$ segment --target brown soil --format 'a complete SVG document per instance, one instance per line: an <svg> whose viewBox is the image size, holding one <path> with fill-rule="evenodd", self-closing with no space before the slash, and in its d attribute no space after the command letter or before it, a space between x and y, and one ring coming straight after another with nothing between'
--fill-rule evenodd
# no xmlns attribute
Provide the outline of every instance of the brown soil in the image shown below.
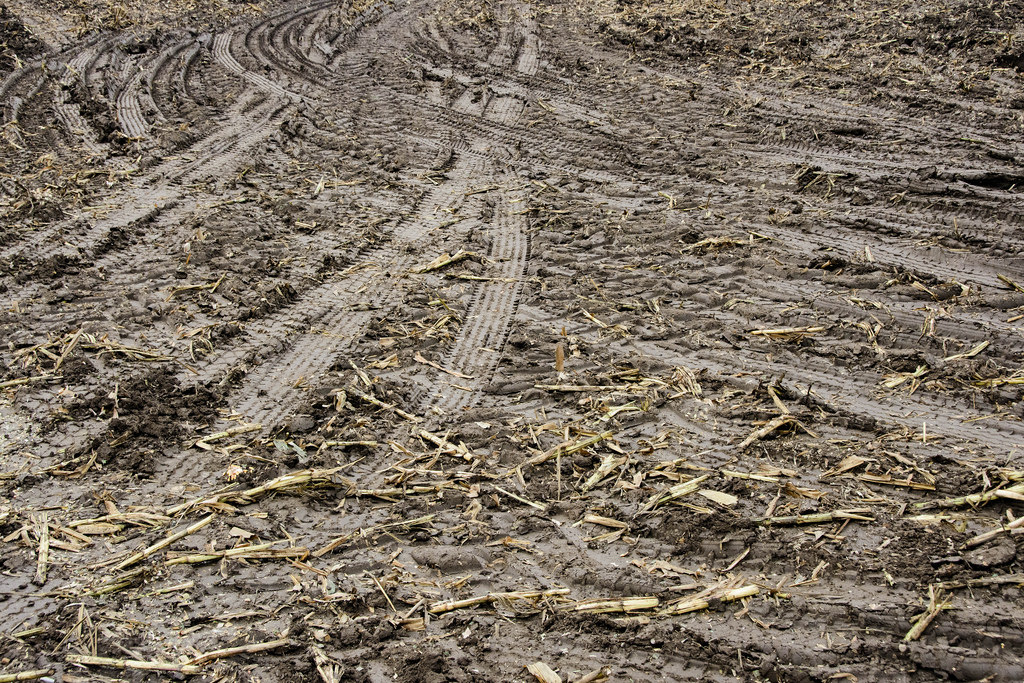
<svg viewBox="0 0 1024 683"><path fill-rule="evenodd" d="M1021 549L1024 325L1024 6L1020 2L693 0L132 3L14 0L0 7L0 471L0 672L61 680L416 681L547 681L524 667L542 661L564 680L678 681L1024 681L1024 554ZM83 656L165 664L168 675Z"/></svg>

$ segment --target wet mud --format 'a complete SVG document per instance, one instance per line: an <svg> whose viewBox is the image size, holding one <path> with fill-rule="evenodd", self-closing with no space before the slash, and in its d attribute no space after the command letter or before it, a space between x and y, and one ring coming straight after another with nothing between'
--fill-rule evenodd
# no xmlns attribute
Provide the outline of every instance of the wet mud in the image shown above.
<svg viewBox="0 0 1024 683"><path fill-rule="evenodd" d="M0 673L55 680L420 681L1014 681L1024 679L1021 526L1024 362L1024 57L1020 2L833 3L664 1L185 3L12 2L0 7L0 654Z"/></svg>

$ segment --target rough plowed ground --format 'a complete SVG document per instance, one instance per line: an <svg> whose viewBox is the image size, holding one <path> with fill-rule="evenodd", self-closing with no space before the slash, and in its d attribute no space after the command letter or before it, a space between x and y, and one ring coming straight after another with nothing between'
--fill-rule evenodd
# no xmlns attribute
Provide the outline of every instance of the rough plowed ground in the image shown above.
<svg viewBox="0 0 1024 683"><path fill-rule="evenodd" d="M1024 680L1024 555L1021 551L1024 424L1024 4L1016 2L722 0L285 2L135 3L13 0L0 8L0 488L0 672L54 680L397 681L913 681Z"/></svg>

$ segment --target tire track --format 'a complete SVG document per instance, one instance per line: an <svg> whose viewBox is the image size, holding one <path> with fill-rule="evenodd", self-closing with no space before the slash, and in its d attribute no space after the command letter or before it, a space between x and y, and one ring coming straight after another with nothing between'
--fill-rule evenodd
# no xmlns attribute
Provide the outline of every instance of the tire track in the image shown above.
<svg viewBox="0 0 1024 683"><path fill-rule="evenodd" d="M224 381L246 366L256 365L229 395L226 403L246 421L262 424L264 433L270 433L305 405L307 392L321 385L329 368L357 342L370 322L397 304L403 295L402 280L431 244L446 239L445 231L465 203L468 184L480 176L481 164L472 158L457 160L450 173L452 180L434 188L420 200L415 211L394 225L391 242L364 255L350 272L336 276L315 287L282 312L248 327L244 340L217 355L196 374L182 373L178 380L183 386ZM173 458L157 469L157 481L202 479L210 463L185 452L180 460ZM409 253L414 245L418 253Z"/></svg>
<svg viewBox="0 0 1024 683"><path fill-rule="evenodd" d="M639 69L641 73L699 85L719 101L732 101L742 98L754 102L760 115L786 124L798 121L813 125L825 120L853 128L864 126L866 122L881 132L890 132L894 140L920 136L929 144L953 141L948 127L917 116L909 116L903 111L835 97L818 89L813 94L805 92L797 86L745 81L735 83L735 88L723 87L721 80L690 71L680 72L656 58ZM962 124L960 129L971 139L986 139L994 150L1000 144L989 138L990 134L1002 135L1003 132ZM892 91L889 101L898 102L903 93ZM1001 113L996 109L991 109L992 113ZM958 108L963 102L956 101Z"/></svg>
<svg viewBox="0 0 1024 683"><path fill-rule="evenodd" d="M150 126L143 113L141 99L141 86L144 72L140 66L132 62L127 62L125 69L125 84L120 90L116 98L116 118L120 125L122 130L127 137L141 140L149 137Z"/></svg>
<svg viewBox="0 0 1024 683"><path fill-rule="evenodd" d="M67 91L72 88L76 81L87 87L86 77L90 66L113 41L109 38L82 51L66 64L64 74L58 82L54 97L53 106L58 118L71 138L78 141L84 148L87 153L93 156L103 156L106 152L105 146L101 144L91 126L82 115L78 105L69 101Z"/></svg>
<svg viewBox="0 0 1024 683"><path fill-rule="evenodd" d="M248 421L263 424L265 432L273 429L303 402L304 388L296 384L315 386L322 382L325 371L359 338L376 311L386 311L401 299L400 279L415 263L417 257L408 255L408 247L415 245L422 254L428 239L445 239L445 234L437 235L465 203L468 183L478 181L485 164L473 156L459 156L448 173L449 180L423 196L414 214L402 220L394 227L391 243L367 255L364 261L377 267L326 282L287 310L286 318L266 322L264 327L249 330L246 341L211 363L197 379L201 382L212 381L240 363L254 362L258 349L269 350L271 357L251 371L228 399L228 404ZM525 237L520 230L507 230L510 236L517 231L522 239L512 239L512 247L500 249L514 255L520 274L525 260ZM504 60L511 62L519 55L508 51L512 38L500 39L495 51L504 53ZM493 115L501 121L516 115L516 108L503 104ZM507 329L511 308L506 303L494 316L504 320L499 327ZM505 298L489 289L482 300L488 305ZM466 106L485 110L489 100L466 101ZM466 335L476 340L481 333L469 330ZM489 323L482 320L477 324L484 330Z"/></svg>
<svg viewBox="0 0 1024 683"><path fill-rule="evenodd" d="M343 71L357 71L338 80L339 68L325 69L317 63L302 56L307 46L296 45L289 51L286 39L279 36L298 20L294 17L279 18L266 21L246 34L246 44L257 61L322 90L312 98L305 98L308 103L322 102L339 97L349 97L360 88L373 87L377 94L386 97L395 106L420 112L418 119L425 122L442 122L462 135L475 139L484 136L491 141L466 150L477 153L493 152L495 144L544 152L551 159L571 158L581 149L586 148L589 158L599 157L607 164L615 165L621 162L622 152L605 153L594 140L585 139L573 142L560 142L556 136L530 133L502 121L500 116L482 118L483 101L492 96L489 84L484 95L478 99L470 91L463 94L463 101L451 108L434 106L413 95L393 91L389 87L383 90L370 79L350 66ZM536 72L536 31L527 38L533 43L524 53L531 62L518 65L508 64L503 72L495 67L503 58L497 57L487 63L499 74L511 71L529 77ZM539 162L537 168L549 167L579 175L586 174L595 179L607 180L612 177L597 171L588 171L585 164L579 169ZM269 79L253 72L251 81L272 92L280 94L281 86L268 86ZM509 60L512 50L516 49L510 37L496 49ZM362 49L346 54L348 59L356 59L356 63L365 63L370 57ZM322 11L319 5L301 12L299 18ZM520 89L510 87L508 100L523 95ZM289 54L299 61L299 66L278 55ZM237 61L233 60L232 70L245 69ZM509 152L505 157L514 159Z"/></svg>
<svg viewBox="0 0 1024 683"><path fill-rule="evenodd" d="M262 102L257 98L251 98L247 101L258 103L248 117L238 115L249 107L246 101L240 102L229 118L235 122L204 141L204 156L183 165L180 158L168 160L152 174L169 178L171 183L180 185L198 179L200 174L211 174L231 163L232 156L245 141L238 140L235 131L242 128L250 139L254 133L265 133L267 120L251 121L253 117L268 114L273 119L282 109L273 109L273 102ZM213 362L201 378L224 379L220 373L226 362L243 359L249 360L263 347L282 333L272 320L264 326L257 324L251 341L220 358L221 363ZM312 306L298 307L293 319L304 323L313 318L324 319L326 312L333 310L336 314L345 315L337 296L332 297L328 287L314 292L309 300L313 302ZM84 246L109 231L118 221L99 222L76 246ZM169 211L162 222L170 226L187 211L187 207L182 207L176 211ZM394 262L395 252L381 252L370 256L385 262ZM102 432L102 424L86 430L86 437L77 436L74 440L81 441ZM352 295L360 292L362 286L358 283L347 294L342 290L342 301L349 301ZM399 234L418 238L421 231L405 229ZM147 205L154 193L148 192L141 203ZM185 376L182 383L185 387L192 384L194 380ZM425 200L442 202L437 196L429 194ZM123 218L132 214L131 210L122 210L119 215ZM154 214L145 214L138 219L147 220L155 218ZM128 255L122 254L120 258L139 256L135 251ZM194 61L193 56L185 65L186 71ZM475 174L475 166L466 172L469 176ZM326 309L320 305L323 301L329 304ZM150 243L146 248L156 246ZM329 286L339 284L333 281ZM343 290L346 283L340 283Z"/></svg>
<svg viewBox="0 0 1024 683"><path fill-rule="evenodd" d="M304 96L286 89L262 75L246 69L235 59L231 53L230 46L233 35L229 32L222 32L215 36L213 42L213 55L221 64L231 72L243 78L262 90L266 91L279 97L297 101L305 100Z"/></svg>
<svg viewBox="0 0 1024 683"><path fill-rule="evenodd" d="M13 246L0 250L0 258L9 259L31 254L36 261L61 255L70 256L91 252L113 229L127 227L139 221L147 221L181 201L190 192L185 186L208 175L217 176L230 166L249 148L265 138L282 116L284 110L272 102L261 102L247 115L236 110L234 124L225 126L195 146L200 152L195 159L182 164L180 158L165 161L151 170L149 178L163 180L150 186L137 186L121 197L118 204L110 207L108 216L95 221L81 234L74 236L73 241L58 238L66 234L67 229L79 220L63 221L41 230L31 233Z"/></svg>
<svg viewBox="0 0 1024 683"><path fill-rule="evenodd" d="M245 151L265 138L282 119L285 109L278 104L251 95L233 104L225 119L234 122L223 126L191 146L195 158L183 161L181 156L162 161L147 173L147 178L121 196L119 204L107 216L94 221L84 232L69 229L86 216L82 215L30 233L11 246L0 250L0 257L7 260L29 255L36 261L61 256L73 256L90 253L113 229L124 228L141 221L149 221L178 203L190 191L184 186L208 176L218 176L235 163ZM98 59L100 47L113 39L108 38L89 49L81 51L70 64L62 80L69 84ZM71 129L80 118L74 105L66 104L63 108L66 125ZM198 47L194 45L182 68L182 78L198 53ZM170 64L178 53L176 49L163 64Z"/></svg>
<svg viewBox="0 0 1024 683"><path fill-rule="evenodd" d="M764 310L771 310L779 305L804 307L814 312L814 316L756 321L744 318L735 320L739 329L754 329L775 326L826 326L829 337L815 337L818 342L846 340L864 342L866 331L849 323L883 324L877 340L883 349L892 348L912 350L924 348L939 356L952 355L953 350L938 346L938 342L956 341L966 350L984 340L993 342L985 357L998 358L1012 366L1019 332L1013 325L989 311L971 306L944 308L942 316L934 319L934 330L929 334L936 340L931 347L923 339L923 329L929 310L921 301L887 300L882 309L858 307L850 298L856 297L861 301L874 294L863 290L839 290L814 280L782 279L771 274L767 280L733 279L739 287L733 298L749 299L764 306Z"/></svg>
<svg viewBox="0 0 1024 683"><path fill-rule="evenodd" d="M4 123L17 122L19 112L24 101L38 93L46 82L44 67L45 61L41 60L25 66L12 72L0 85L0 103L5 109Z"/></svg>
<svg viewBox="0 0 1024 683"><path fill-rule="evenodd" d="M479 285L473 295L470 307L456 340L442 364L445 369L465 378L458 384L436 376L430 384L439 387L438 392L427 399L433 411L448 415L473 406L480 398L480 392L490 381L499 363L523 289L523 280L529 256L526 213L515 208L527 197L510 186L517 180L514 176L499 183L499 196L495 209L497 218L487 231L492 244L488 256L495 265L489 271L490 280ZM539 53L539 44L532 18L521 18L519 47L512 51L513 37L503 41L498 47L503 60L514 64L517 71L528 75L535 72ZM517 97L499 97L485 115L489 119L512 127L522 114L525 103Z"/></svg>
<svg viewBox="0 0 1024 683"><path fill-rule="evenodd" d="M859 417L862 422L880 425L888 429L902 429L910 433L921 432L921 423L927 423L927 434L961 440L989 452L1004 453L1024 447L1024 422L989 420L981 422L968 422L969 416L976 416L976 411L958 397L918 392L912 395L902 394L886 397L877 396L881 377L873 374L848 372L838 376L835 366L826 366L826 362L807 355L791 361L788 354L782 354L769 362L751 354L745 356L713 349L702 349L684 355L670 346L656 342L632 341L628 346L649 356L654 355L670 363L692 368L702 368L724 377L740 372L757 374L764 377L795 377L799 383L785 380L799 396L811 390L820 402L842 415Z"/></svg>
<svg viewBox="0 0 1024 683"><path fill-rule="evenodd" d="M256 33L255 38L258 43L261 56L271 60L276 68L284 73L293 75L301 82L314 78L310 75L318 69L319 64L308 55L315 50L313 33L333 9L330 5L313 7L307 12L297 14L275 25L267 31ZM332 88L332 82L320 78L316 84L322 88Z"/></svg>
<svg viewBox="0 0 1024 683"><path fill-rule="evenodd" d="M762 187L765 177L752 174L750 184L733 183L732 187L745 187L752 196L738 199L734 194L728 201L732 210L757 226L756 231L768 236L809 258L828 250L848 260L865 259L868 255L881 266L889 266L927 277L931 276L943 282L959 282L1003 289L999 274L1016 279L1024 276L1024 258L999 253L983 254L972 250L959 253L940 246L923 243L923 237L930 236L936 227L928 224L926 217L911 222L894 209L861 208L840 198L825 199L797 194L791 183L772 188ZM821 220L804 220L791 227L783 221L769 221L768 206L783 206L798 200L803 212L821 216ZM686 178L685 192L713 200L721 194L722 185L694 178ZM666 181L651 181L655 187L672 186ZM1001 243L992 246L1004 251L1008 245ZM985 234L991 237L991 224Z"/></svg>
<svg viewBox="0 0 1024 683"><path fill-rule="evenodd" d="M777 182L787 182L791 179L786 170L796 167L816 168L818 173L833 174L842 182L853 184L859 193L876 192L880 203L890 202L895 198L939 217L944 215L930 210L937 200L928 194L923 183L906 178L906 167L915 163L903 156L901 160L887 160L883 152L873 155L829 149L800 142L783 143L776 141L757 143L741 140L730 144L730 153L734 152L748 163L742 171L754 184L775 176ZM959 191L959 197L945 196L942 201L948 204L959 200L963 205L947 211L944 221L951 224L953 220L1002 220L1018 226L1024 224L1024 207L1014 208L1016 198L1008 193L975 188L960 178L969 178L983 174L1015 176L1013 167L990 164L982 168L963 166L949 168L941 173L946 182L935 188L935 192L949 193ZM927 168L929 156L921 156L916 165L920 168ZM960 184L959 190L955 189L955 182Z"/></svg>
<svg viewBox="0 0 1024 683"><path fill-rule="evenodd" d="M998 275L1005 274L1020 277L1024 272L1024 259L1005 260L1003 265L988 264L978 259L974 253L953 254L941 247L918 246L909 240L895 240L879 234L865 231L864 223L855 219L844 219L833 222L837 227L802 225L798 228L788 228L782 225L764 225L765 234L809 256L817 254L826 248L847 259L856 259L869 253L878 264L900 268L915 274L932 276L943 282L971 283L992 287L1001 287Z"/></svg>
<svg viewBox="0 0 1024 683"><path fill-rule="evenodd" d="M431 384L439 388L436 393L420 401L444 415L451 415L475 405L481 399L481 392L489 383L499 363L523 289L523 279L529 254L529 242L526 234L527 224L525 216L514 211L523 194L504 187L496 211L497 217L487 234L492 242L488 257L494 264L487 272L490 279L477 287L461 330L442 364L445 369L462 377L453 381L436 375Z"/></svg>
<svg viewBox="0 0 1024 683"><path fill-rule="evenodd" d="M799 106L779 94L790 90L773 90L752 94L738 85L729 87L703 76L668 74L656 68L640 67L638 71L646 77L682 79L699 90L700 96L675 110L656 107L647 112L636 111L633 118L647 121L654 135L667 135L693 126L695 121L714 122L720 119L722 101L732 102L738 99L751 100L753 104L739 107L744 112L760 113L759 103L767 102L774 107L787 107L780 121L786 125L803 122L822 132L841 131L843 144L785 136L766 136L765 131L756 132L754 123L744 119L738 129L710 123L710 138L716 154L743 154L742 166L753 182L763 182L765 174L772 176L790 164L822 166L825 172L858 174L858 185L866 180L880 192L901 196L904 201L927 207L937 201L931 196L918 197L904 185L908 165L927 169L939 158L950 165L942 176L972 175L978 172L995 173L1000 169L1010 177L1018 175L1015 165L995 162L995 158L1004 158L1012 140L1004 139L988 148L992 152L981 158L982 167L971 170L980 160L963 157L962 150L951 156L949 141L937 148L908 143L903 133L917 129L932 140L947 140L946 131L916 117L908 117L898 110L850 102L817 93L812 97L798 93ZM989 202L990 206L973 206L965 210L980 218L1008 220L1018 224L1024 220L1024 209L1010 209L1014 198L1004 192L975 193L971 201ZM893 133L887 126L890 122L907 128ZM894 144L901 154L894 155Z"/></svg>
<svg viewBox="0 0 1024 683"><path fill-rule="evenodd" d="M172 112L181 106L174 94L173 86L176 82L184 94L184 72L187 67L200 54L200 46L193 40L187 40L173 45L159 56L150 72L146 76L148 89L151 94L157 114L157 122L165 122L176 118ZM196 104L190 99L194 108L189 113L198 120Z"/></svg>

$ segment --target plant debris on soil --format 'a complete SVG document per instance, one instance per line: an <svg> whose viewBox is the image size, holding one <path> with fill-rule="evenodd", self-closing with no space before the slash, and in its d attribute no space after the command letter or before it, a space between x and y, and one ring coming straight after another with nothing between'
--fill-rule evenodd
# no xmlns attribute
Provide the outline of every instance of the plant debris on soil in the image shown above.
<svg viewBox="0 0 1024 683"><path fill-rule="evenodd" d="M144 680L277 681L1024 681L1024 80L1024 5L1017 1L571 0L220 1L7 0L0 12L0 682Z"/></svg>

